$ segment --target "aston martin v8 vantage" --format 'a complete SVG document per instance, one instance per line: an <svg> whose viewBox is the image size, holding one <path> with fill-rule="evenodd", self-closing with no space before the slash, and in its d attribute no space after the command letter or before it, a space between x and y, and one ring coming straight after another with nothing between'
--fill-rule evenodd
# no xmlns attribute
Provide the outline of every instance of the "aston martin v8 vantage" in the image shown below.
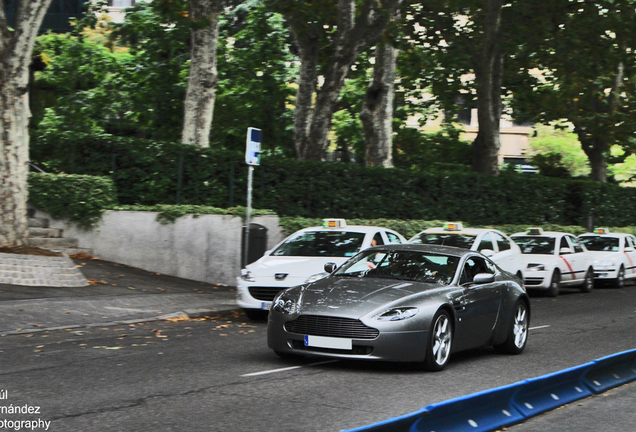
<svg viewBox="0 0 636 432"><path fill-rule="evenodd" d="M447 364L451 353L482 346L493 346L500 352L519 354L526 347L530 317L530 301L520 279L502 269L480 253L459 248L431 245L391 245L367 249L357 254L337 269L333 263L325 263L325 270L331 275L318 281L286 289L277 295L270 310L268 324L268 346L283 358L299 354L356 359L419 362L428 370L442 370Z"/></svg>

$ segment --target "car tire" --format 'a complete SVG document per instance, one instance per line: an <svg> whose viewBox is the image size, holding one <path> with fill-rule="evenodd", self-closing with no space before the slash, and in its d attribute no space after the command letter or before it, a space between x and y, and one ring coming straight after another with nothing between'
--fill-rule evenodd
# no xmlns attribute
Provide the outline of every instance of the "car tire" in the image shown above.
<svg viewBox="0 0 636 432"><path fill-rule="evenodd" d="M434 316L428 336L426 351L426 356L424 362L424 369L431 371L442 371L446 366L449 359L452 346L453 332L453 327L450 315L446 310L439 310Z"/></svg>
<svg viewBox="0 0 636 432"><path fill-rule="evenodd" d="M594 286L594 273L592 268L590 267L587 271L582 285L581 286L580 290L584 293L589 293L593 290Z"/></svg>
<svg viewBox="0 0 636 432"><path fill-rule="evenodd" d="M623 265L621 265L617 277L614 281L614 286L617 288L624 288L626 283L625 276L625 269Z"/></svg>
<svg viewBox="0 0 636 432"><path fill-rule="evenodd" d="M510 318L508 325L506 340L501 344L495 346L495 350L500 353L511 354L516 355L521 353L524 349L527 342L529 322L530 317L527 304L523 300L519 300L515 305L512 316Z"/></svg>
<svg viewBox="0 0 636 432"><path fill-rule="evenodd" d="M268 311L266 310L254 309L244 309L246 315L249 319L257 321L262 321L267 320L268 315Z"/></svg>
<svg viewBox="0 0 636 432"><path fill-rule="evenodd" d="M553 273L551 278L549 287L546 293L549 297L556 297L559 295L560 289L560 282L561 278L560 273L558 269L555 269Z"/></svg>

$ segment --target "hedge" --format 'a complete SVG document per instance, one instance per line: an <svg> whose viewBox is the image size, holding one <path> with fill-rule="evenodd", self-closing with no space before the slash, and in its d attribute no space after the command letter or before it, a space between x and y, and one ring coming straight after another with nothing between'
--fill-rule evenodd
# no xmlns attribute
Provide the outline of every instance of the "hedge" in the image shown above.
<svg viewBox="0 0 636 432"><path fill-rule="evenodd" d="M492 225L513 224L536 225L551 224L585 226L589 214L595 214L596 225L619 226L636 225L636 189L581 180L563 180L527 174L505 173L497 177L487 177L469 171L459 172L422 171L403 169L366 168L356 164L307 162L264 156L261 165L254 170L253 207L270 209L279 215L312 218L333 217L376 219L423 220L461 220L473 225ZM104 135L92 136L68 133L61 136L33 137L31 158L55 172L110 176L116 185L118 201L123 205L187 204L227 208L246 204L247 170L242 155L222 150L203 149L187 145Z"/></svg>

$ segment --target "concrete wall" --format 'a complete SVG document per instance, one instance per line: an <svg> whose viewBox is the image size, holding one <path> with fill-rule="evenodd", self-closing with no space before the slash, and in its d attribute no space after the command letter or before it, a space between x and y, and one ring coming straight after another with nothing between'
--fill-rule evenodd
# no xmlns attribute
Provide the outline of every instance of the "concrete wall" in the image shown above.
<svg viewBox="0 0 636 432"><path fill-rule="evenodd" d="M174 223L162 224L157 221L157 212L106 211L97 227L87 230L65 220L52 219L48 214L37 210L35 217L49 217L51 228L62 228L65 236L79 239L79 247L92 249L93 255L102 259L151 271L193 280L230 285L236 285L235 278L240 274L241 240L241 233L243 222L240 217L220 215L203 215L196 217L189 215L178 218ZM284 237L276 216L261 216L253 218L252 223L263 225L268 229L267 248L270 249Z"/></svg>

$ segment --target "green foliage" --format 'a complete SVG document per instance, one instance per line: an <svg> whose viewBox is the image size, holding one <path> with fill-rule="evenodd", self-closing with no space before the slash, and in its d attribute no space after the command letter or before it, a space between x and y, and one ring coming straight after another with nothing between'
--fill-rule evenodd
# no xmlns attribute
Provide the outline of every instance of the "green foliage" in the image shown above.
<svg viewBox="0 0 636 432"><path fill-rule="evenodd" d="M464 170L471 162L471 144L460 140L459 135L460 131L449 124L446 129L436 133L425 134L417 129L405 127L398 129L393 141L393 160L396 167L426 169L442 169L445 164L462 165Z"/></svg>
<svg viewBox="0 0 636 432"><path fill-rule="evenodd" d="M587 157L583 151L576 135L569 128L557 127L550 125L536 125L534 129L535 133L530 142L531 163L540 168L541 174L553 177L559 177L563 178L568 177L587 176L590 171L589 165Z"/></svg>
<svg viewBox="0 0 636 432"><path fill-rule="evenodd" d="M98 222L103 211L116 203L116 197L114 185L109 178L81 175L60 175L36 173L29 173L29 204L48 212L55 218L67 217L81 226L88 227Z"/></svg>
<svg viewBox="0 0 636 432"><path fill-rule="evenodd" d="M579 180L561 180L540 176L506 173L496 177L486 177L466 170L456 171L368 168L355 164L304 162L275 157L266 157L254 171L253 192L253 207L271 210L282 216L363 218L368 219L459 220L472 224L547 224L584 225L588 214L595 213L598 224L613 226L636 225L636 189ZM44 165L53 171L110 176L114 179L120 204L131 205L177 204L187 204L227 208L246 203L247 171L243 153L199 148L187 145L104 135L66 134L56 137L50 134L33 140L31 159ZM178 190L180 166L182 185Z"/></svg>

